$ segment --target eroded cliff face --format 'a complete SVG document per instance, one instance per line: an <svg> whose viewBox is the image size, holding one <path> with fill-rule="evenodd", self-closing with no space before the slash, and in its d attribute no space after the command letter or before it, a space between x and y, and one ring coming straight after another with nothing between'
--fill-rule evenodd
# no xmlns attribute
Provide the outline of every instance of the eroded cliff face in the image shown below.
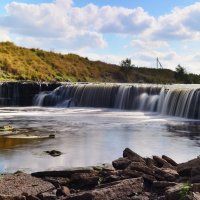
<svg viewBox="0 0 200 200"><path fill-rule="evenodd" d="M4 82L0 83L0 106L31 106L33 101L34 96L42 91L51 91L61 85L60 83L47 83L29 82Z"/></svg>

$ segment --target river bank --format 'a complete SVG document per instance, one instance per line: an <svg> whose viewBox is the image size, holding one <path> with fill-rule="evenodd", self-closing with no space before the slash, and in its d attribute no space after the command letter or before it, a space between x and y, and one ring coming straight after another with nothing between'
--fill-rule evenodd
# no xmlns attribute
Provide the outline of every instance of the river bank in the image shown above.
<svg viewBox="0 0 200 200"><path fill-rule="evenodd" d="M144 158L127 148L123 152L123 157L113 161L112 165L106 164L100 166L84 168L77 168L69 170L57 171L50 171L36 172L29 175L19 171L13 174L2 174L0 178L0 199L5 200L55 200L59 199L70 200L105 200L109 199L122 200L146 200L150 199L169 200L187 199L200 200L200 158L198 157L185 163L178 164L170 158L166 156L159 157L154 155L152 158Z"/></svg>

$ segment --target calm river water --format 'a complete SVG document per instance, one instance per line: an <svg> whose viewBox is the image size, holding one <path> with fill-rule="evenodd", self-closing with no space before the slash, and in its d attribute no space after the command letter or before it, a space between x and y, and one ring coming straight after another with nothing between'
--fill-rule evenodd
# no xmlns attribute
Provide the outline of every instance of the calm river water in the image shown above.
<svg viewBox="0 0 200 200"><path fill-rule="evenodd" d="M17 170L23 170L27 172L55 169L63 169L71 167L88 166L104 163L111 163L111 161L121 156L124 149L128 147L142 156L162 155L164 154L170 156L178 162L182 162L197 157L200 153L200 121L188 120L181 118L168 117L159 115L155 113L149 113L126 111L107 109L79 108L51 108L26 107L22 108L0 108L0 126L7 124L11 124L20 133L35 135L44 135L55 134L56 139L18 139L6 138L0 135L0 172L13 172ZM43 152L52 149L58 150L64 153L58 157L52 157Z"/></svg>

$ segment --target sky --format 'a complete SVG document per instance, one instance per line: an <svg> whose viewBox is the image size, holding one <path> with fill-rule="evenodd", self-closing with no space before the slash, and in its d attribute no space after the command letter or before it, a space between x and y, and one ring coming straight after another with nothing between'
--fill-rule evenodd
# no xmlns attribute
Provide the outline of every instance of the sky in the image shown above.
<svg viewBox="0 0 200 200"><path fill-rule="evenodd" d="M0 0L0 41L11 41L18 45L26 47L37 48L64 53L75 53L93 60L101 60L110 63L119 64L124 58L130 58L136 66L156 67L156 58L158 57L164 68L168 68L174 70L178 64L186 68L187 72L200 74L200 2L193 0L108 0L14 0Z"/></svg>

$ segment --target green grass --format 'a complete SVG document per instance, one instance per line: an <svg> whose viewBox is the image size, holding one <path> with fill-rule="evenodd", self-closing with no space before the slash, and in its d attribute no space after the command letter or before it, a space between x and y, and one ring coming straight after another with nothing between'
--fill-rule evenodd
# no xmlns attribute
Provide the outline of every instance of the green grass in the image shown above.
<svg viewBox="0 0 200 200"><path fill-rule="evenodd" d="M0 42L0 80L21 80L44 81L67 81L78 82L76 81L85 82L130 82L153 83L178 83L182 81L175 79L175 72L171 70L165 69L156 69L141 67L136 67L127 69L123 69L119 66L105 63L100 61L91 61L86 58L73 54L62 54L53 52L49 52L38 49L30 49L16 46L16 45L10 42ZM195 83L200 83L200 77L194 74L190 76L195 80Z"/></svg>

